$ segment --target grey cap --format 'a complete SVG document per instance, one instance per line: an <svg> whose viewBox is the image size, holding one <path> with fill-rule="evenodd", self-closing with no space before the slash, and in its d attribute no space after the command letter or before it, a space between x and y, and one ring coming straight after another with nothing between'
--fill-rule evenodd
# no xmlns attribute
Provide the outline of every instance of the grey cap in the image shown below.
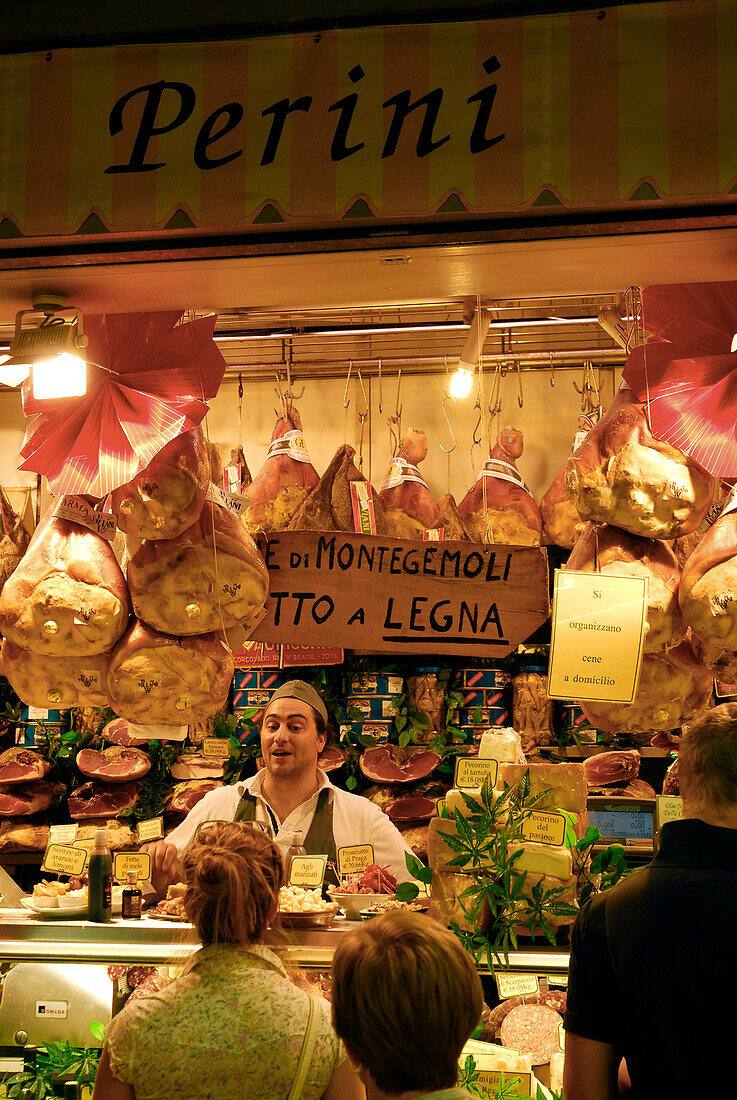
<svg viewBox="0 0 737 1100"><path fill-rule="evenodd" d="M281 686L272 694L269 705L278 698L293 698L304 702L311 706L322 718L326 725L328 721L327 709L323 700L316 690L309 684L296 678Z"/></svg>

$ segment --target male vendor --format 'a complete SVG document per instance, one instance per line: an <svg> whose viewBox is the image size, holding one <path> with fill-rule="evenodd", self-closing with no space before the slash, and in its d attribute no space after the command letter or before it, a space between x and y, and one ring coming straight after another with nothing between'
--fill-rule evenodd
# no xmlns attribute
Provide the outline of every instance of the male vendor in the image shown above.
<svg viewBox="0 0 737 1100"><path fill-rule="evenodd" d="M327 739L327 708L315 689L301 680L292 680L274 692L261 725L261 744L264 768L250 779L216 789L203 797L167 839L143 847L152 856L152 883L159 894L175 879L176 865L192 841L199 824L214 820L254 821L264 826L284 853L289 849L293 832L303 832L303 844L308 855L326 854L335 866L337 848L372 844L375 863L387 867L400 882L410 880L404 857L410 850L388 816L369 800L334 787L316 763Z"/></svg>

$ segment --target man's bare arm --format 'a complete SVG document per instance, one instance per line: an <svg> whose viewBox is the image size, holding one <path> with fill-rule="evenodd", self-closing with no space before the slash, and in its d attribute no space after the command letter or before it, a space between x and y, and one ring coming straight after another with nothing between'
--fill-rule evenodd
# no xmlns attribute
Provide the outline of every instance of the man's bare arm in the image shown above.
<svg viewBox="0 0 737 1100"><path fill-rule="evenodd" d="M565 1042L564 1088L565 1100L618 1100L617 1074L620 1058L612 1045L581 1037L566 1031Z"/></svg>

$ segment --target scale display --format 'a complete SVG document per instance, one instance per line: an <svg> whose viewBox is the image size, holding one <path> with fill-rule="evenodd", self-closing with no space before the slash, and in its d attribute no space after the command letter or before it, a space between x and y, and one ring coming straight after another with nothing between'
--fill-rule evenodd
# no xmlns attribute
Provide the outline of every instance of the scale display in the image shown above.
<svg viewBox="0 0 737 1100"><path fill-rule="evenodd" d="M653 812L641 810L599 808L601 809L589 809L589 823L599 829L603 841L611 842L615 841L622 842L638 843L647 842L652 843L654 824Z"/></svg>

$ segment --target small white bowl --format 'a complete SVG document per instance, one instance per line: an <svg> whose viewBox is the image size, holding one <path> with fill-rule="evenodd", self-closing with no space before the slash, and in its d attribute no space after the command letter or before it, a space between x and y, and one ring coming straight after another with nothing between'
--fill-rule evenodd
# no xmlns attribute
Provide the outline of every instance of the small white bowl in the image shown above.
<svg viewBox="0 0 737 1100"><path fill-rule="evenodd" d="M374 904L394 898L396 894L356 893L345 893L329 889L329 894L332 900L344 910L347 919L359 921L361 910L368 909Z"/></svg>
<svg viewBox="0 0 737 1100"><path fill-rule="evenodd" d="M59 905L59 897L46 895L33 894L30 899L34 905L39 908L57 908Z"/></svg>
<svg viewBox="0 0 737 1100"><path fill-rule="evenodd" d="M70 893L58 896L58 904L60 908L68 909L77 908L81 906L86 906L88 902L88 895L86 889L84 893L80 892Z"/></svg>

